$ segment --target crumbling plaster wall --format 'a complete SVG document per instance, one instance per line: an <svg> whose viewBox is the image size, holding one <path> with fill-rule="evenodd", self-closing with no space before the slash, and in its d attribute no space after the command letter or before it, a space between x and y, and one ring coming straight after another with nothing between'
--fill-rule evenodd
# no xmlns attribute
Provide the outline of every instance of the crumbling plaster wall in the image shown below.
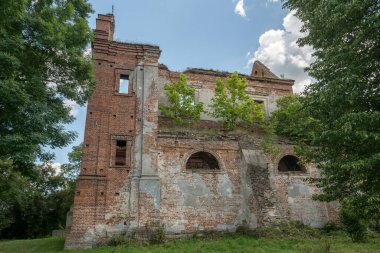
<svg viewBox="0 0 380 253"><path fill-rule="evenodd" d="M239 146L236 141L226 140L216 140L211 137L192 137L179 138L175 135L160 135L158 139L159 153L159 173L161 184L161 222L165 224L167 232L178 233L190 233L199 230L205 230L234 231L237 225L242 223L242 220L247 219L247 214L242 208L243 204L242 185L240 171L241 155ZM214 155L219 161L220 170L215 171L189 170L186 169L186 162L190 155L199 151L205 151Z"/></svg>
<svg viewBox="0 0 380 253"><path fill-rule="evenodd" d="M248 143L242 136L236 138L228 137L203 136L196 133L188 133L188 135L181 135L166 132L159 134L158 142L158 168L161 185L161 200L160 221L166 226L167 232L178 233L189 233L199 230L209 229L223 231L234 231L238 225L247 224L251 229L260 226L266 226L290 219L315 227L322 227L327 221L336 218L330 215L336 206L312 200L312 194L317 193L318 189L304 181L311 176L318 176L316 168L310 165L306 166L307 172L279 172L277 168L279 159L268 156L260 149L259 138ZM219 161L222 166L220 171L208 171L186 170L185 164L190 155L199 151L205 151L214 155ZM283 144L283 152L281 157L292 152L292 146Z"/></svg>
<svg viewBox="0 0 380 253"><path fill-rule="evenodd" d="M294 221L299 221L306 225L319 228L323 227L329 220L333 221L337 219L336 215L337 211L337 203L327 203L313 200L312 196L320 191L317 187L312 185L307 181L310 177L314 178L320 176L316 167L312 164L306 164L305 167L306 171L300 172L291 171L285 172L278 171L278 164L281 158L286 155L295 155L292 147L294 146L282 143L280 147L282 148L281 155L275 157L269 156L268 161L268 169L274 192L276 192L278 202L281 206L280 212L282 216Z"/></svg>

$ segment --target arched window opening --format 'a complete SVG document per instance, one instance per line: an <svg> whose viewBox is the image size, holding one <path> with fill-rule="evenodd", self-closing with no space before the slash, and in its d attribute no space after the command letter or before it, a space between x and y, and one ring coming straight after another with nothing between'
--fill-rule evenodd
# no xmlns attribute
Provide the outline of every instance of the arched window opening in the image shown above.
<svg viewBox="0 0 380 253"><path fill-rule="evenodd" d="M186 169L189 170L220 170L220 167L218 162L216 158L211 154L207 152L198 152L191 155L186 164Z"/></svg>
<svg viewBox="0 0 380 253"><path fill-rule="evenodd" d="M287 171L294 172L306 172L306 170L304 166L300 164L300 160L296 157L291 155L285 155L279 162L278 167L278 171L283 172L289 172Z"/></svg>

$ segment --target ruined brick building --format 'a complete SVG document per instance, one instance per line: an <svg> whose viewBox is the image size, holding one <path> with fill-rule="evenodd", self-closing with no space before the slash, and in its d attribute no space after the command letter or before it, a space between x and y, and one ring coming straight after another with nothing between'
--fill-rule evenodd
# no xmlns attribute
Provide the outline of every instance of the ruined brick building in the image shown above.
<svg viewBox="0 0 380 253"><path fill-rule="evenodd" d="M272 157L264 154L260 147L260 134L258 130L227 133L220 131L218 123L205 114L201 116L201 124L183 129L175 126L168 120L160 116L158 105L167 103L163 85L178 81L179 73L171 71L164 65L158 63L160 50L158 46L117 42L113 41L114 15L98 15L96 24L95 37L92 47L96 78L98 85L88 104L82 167L76 186L71 231L66 241L65 248L76 248L91 247L99 242L116 234L127 233L154 220L164 225L167 234L190 234L200 230L234 231L236 227L244 223L253 228L266 225L286 219L298 220L310 226L321 226L336 214L333 205L313 201L310 196L317 190L303 180L308 177L317 175L316 169L311 166L300 166L290 144L282 143L282 156ZM293 80L279 78L260 62L255 62L251 75L245 77L249 84L247 92L258 102L263 104L267 116L276 109L276 99L292 92ZM205 103L206 109L214 92L216 76L225 79L230 73L199 69L189 69L184 72L188 78L188 85L196 89L196 99Z"/></svg>

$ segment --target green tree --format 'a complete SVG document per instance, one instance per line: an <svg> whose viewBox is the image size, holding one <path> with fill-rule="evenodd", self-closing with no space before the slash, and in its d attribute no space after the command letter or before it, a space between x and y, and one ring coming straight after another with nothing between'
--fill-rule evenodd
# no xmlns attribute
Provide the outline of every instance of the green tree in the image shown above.
<svg viewBox="0 0 380 253"><path fill-rule="evenodd" d="M304 101L305 97L295 94L291 94L282 97L276 101L277 105L277 110L273 112L268 122L269 125L274 128L275 132L280 135L290 137L300 143L304 143L309 145L313 145L313 140L317 131L322 127L320 122L310 116L306 110L305 112Z"/></svg>
<svg viewBox="0 0 380 253"><path fill-rule="evenodd" d="M80 145L72 147L72 151L68 154L68 157L69 163L65 164L62 165L62 172L68 182L75 182L76 179L79 174L82 161L83 143L80 144Z"/></svg>
<svg viewBox="0 0 380 253"><path fill-rule="evenodd" d="M212 102L210 106L213 110L210 115L216 118L221 118L225 129L229 131L234 130L240 121L247 127L251 127L255 121L260 122L264 122L264 114L262 105L258 104L245 92L248 85L246 78L240 78L237 72L234 72L225 82L219 78L216 80L215 95L212 99Z"/></svg>
<svg viewBox="0 0 380 253"><path fill-rule="evenodd" d="M11 161L4 161L6 162L0 160L0 238L2 238L4 229L10 227L16 221L15 212L14 214L15 207L27 202L30 198L30 194L33 192L27 187L28 185L27 180L18 172L14 172L12 169L12 165Z"/></svg>
<svg viewBox="0 0 380 253"><path fill-rule="evenodd" d="M51 229L56 228L59 222L57 218L62 200L58 198L59 192L66 188L64 176L56 174L55 169L47 162L40 166L35 165L36 158L48 162L53 156L44 150L47 147L55 148L65 146L77 136L74 132L65 131L64 124L72 122L73 118L65 102L71 100L81 105L87 101L94 87L93 73L91 59L83 55L91 39L92 33L86 20L92 11L91 7L86 0L5 0L0 2L0 164L0 237L33 237L50 233Z"/></svg>
<svg viewBox="0 0 380 253"><path fill-rule="evenodd" d="M1 191L0 196L0 205L2 210L0 218L0 238L32 238L40 236L45 236L51 233L52 230L58 227L59 221L56 214L59 213L61 201L54 197L56 193L62 190L64 186L64 178L58 174L56 170L52 167L50 163L46 163L36 167L30 171L28 176L23 175L18 171L12 170L12 166L8 166L8 170L4 170L4 165L1 169L2 175L0 182Z"/></svg>
<svg viewBox="0 0 380 253"><path fill-rule="evenodd" d="M77 146L73 146L72 151L68 154L68 158L69 162L61 166L61 176L65 179L65 184L61 191L57 193L55 198L61 200L58 218L59 223L64 227L66 220L66 215L73 203L74 199L75 188L76 180L80 172L81 165L82 161L83 149L83 142Z"/></svg>
<svg viewBox="0 0 380 253"><path fill-rule="evenodd" d="M362 211L356 208L356 206L352 206L350 202L352 200L350 199L344 199L341 204L341 206L340 219L344 227L344 229L351 238L353 242L362 242L366 240L368 227L368 219L364 217Z"/></svg>
<svg viewBox="0 0 380 253"><path fill-rule="evenodd" d="M298 41L300 45L311 45L315 50L314 55L317 59L308 69L308 73L317 80L304 91L303 110L309 117L318 122L318 126L314 130L311 141L312 146L302 148L300 152L317 165L321 172L321 177L313 182L324 191L317 198L321 200L339 200L343 203L350 202L350 207L360 211L363 219L373 217L378 217L380 212L380 95L380 6L378 0L369 0L361 1L353 0L343 1L333 0L329 1L307 0L285 0L285 6L296 12L296 16L303 21L303 30L307 31L307 35Z"/></svg>
<svg viewBox="0 0 380 253"><path fill-rule="evenodd" d="M187 85L187 75L180 73L178 82L173 84L166 84L164 89L169 102L170 106L159 105L162 115L174 119L177 124L192 124L200 121L200 115L203 111L203 102L195 103L195 89Z"/></svg>
<svg viewBox="0 0 380 253"><path fill-rule="evenodd" d="M276 111L272 112L271 116L264 126L265 134L261 143L262 147L267 154L271 154L275 157L281 153L278 144L278 135L290 138L296 141L296 143L312 145L312 141L315 131L319 123L309 116L304 110L303 101L304 97L296 94L290 94L280 98L276 101L277 107Z"/></svg>
<svg viewBox="0 0 380 253"><path fill-rule="evenodd" d="M51 155L44 151L44 147L49 146L53 148L65 146L76 137L75 133L64 130L63 124L72 122L73 117L70 113L70 108L64 104L66 100L72 100L82 105L87 101L94 87L93 75L91 59L83 55L92 37L92 33L86 20L92 10L86 0L5 0L0 2L0 146L0 160L11 160L14 168L25 171L34 166L34 161L38 158L45 160Z"/></svg>
<svg viewBox="0 0 380 253"><path fill-rule="evenodd" d="M35 167L29 171L28 175L24 175L18 171L14 170L9 160L7 164L1 164L0 170L1 174L0 181L0 238L33 238L50 234L53 229L65 228L66 215L72 205L74 196L76 178L79 173L82 156L82 144L78 146L74 146L72 152L68 153L69 159L69 163L63 165L58 169L52 166L51 162L45 162L41 165Z"/></svg>

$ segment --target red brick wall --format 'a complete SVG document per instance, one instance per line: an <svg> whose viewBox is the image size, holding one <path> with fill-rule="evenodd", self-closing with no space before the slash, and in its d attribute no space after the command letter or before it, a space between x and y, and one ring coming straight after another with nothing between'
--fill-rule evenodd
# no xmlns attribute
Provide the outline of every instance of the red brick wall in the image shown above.
<svg viewBox="0 0 380 253"><path fill-rule="evenodd" d="M120 74L131 75L138 64L143 58L147 50L157 58L160 52L158 48L153 46L112 42L114 22L112 15L99 15L95 32L95 40L92 45L96 81L97 85L93 95L88 104L84 142L83 159L80 175L77 181L73 212L73 223L71 232L66 242L66 248L90 247L96 242L92 240L93 236L86 236L86 234L97 233L95 228L97 224L106 224L105 214L114 210L116 204L120 202L121 192L126 183L130 179L131 165L131 143L135 137L136 121L136 96L134 89L133 79L130 75L128 94L118 94L118 87ZM112 140L116 138L127 139L127 154L129 162L124 166L115 166L111 155L115 146ZM130 218L124 216L121 220L113 219L107 222L115 223L126 222ZM105 235L101 233L100 237Z"/></svg>

